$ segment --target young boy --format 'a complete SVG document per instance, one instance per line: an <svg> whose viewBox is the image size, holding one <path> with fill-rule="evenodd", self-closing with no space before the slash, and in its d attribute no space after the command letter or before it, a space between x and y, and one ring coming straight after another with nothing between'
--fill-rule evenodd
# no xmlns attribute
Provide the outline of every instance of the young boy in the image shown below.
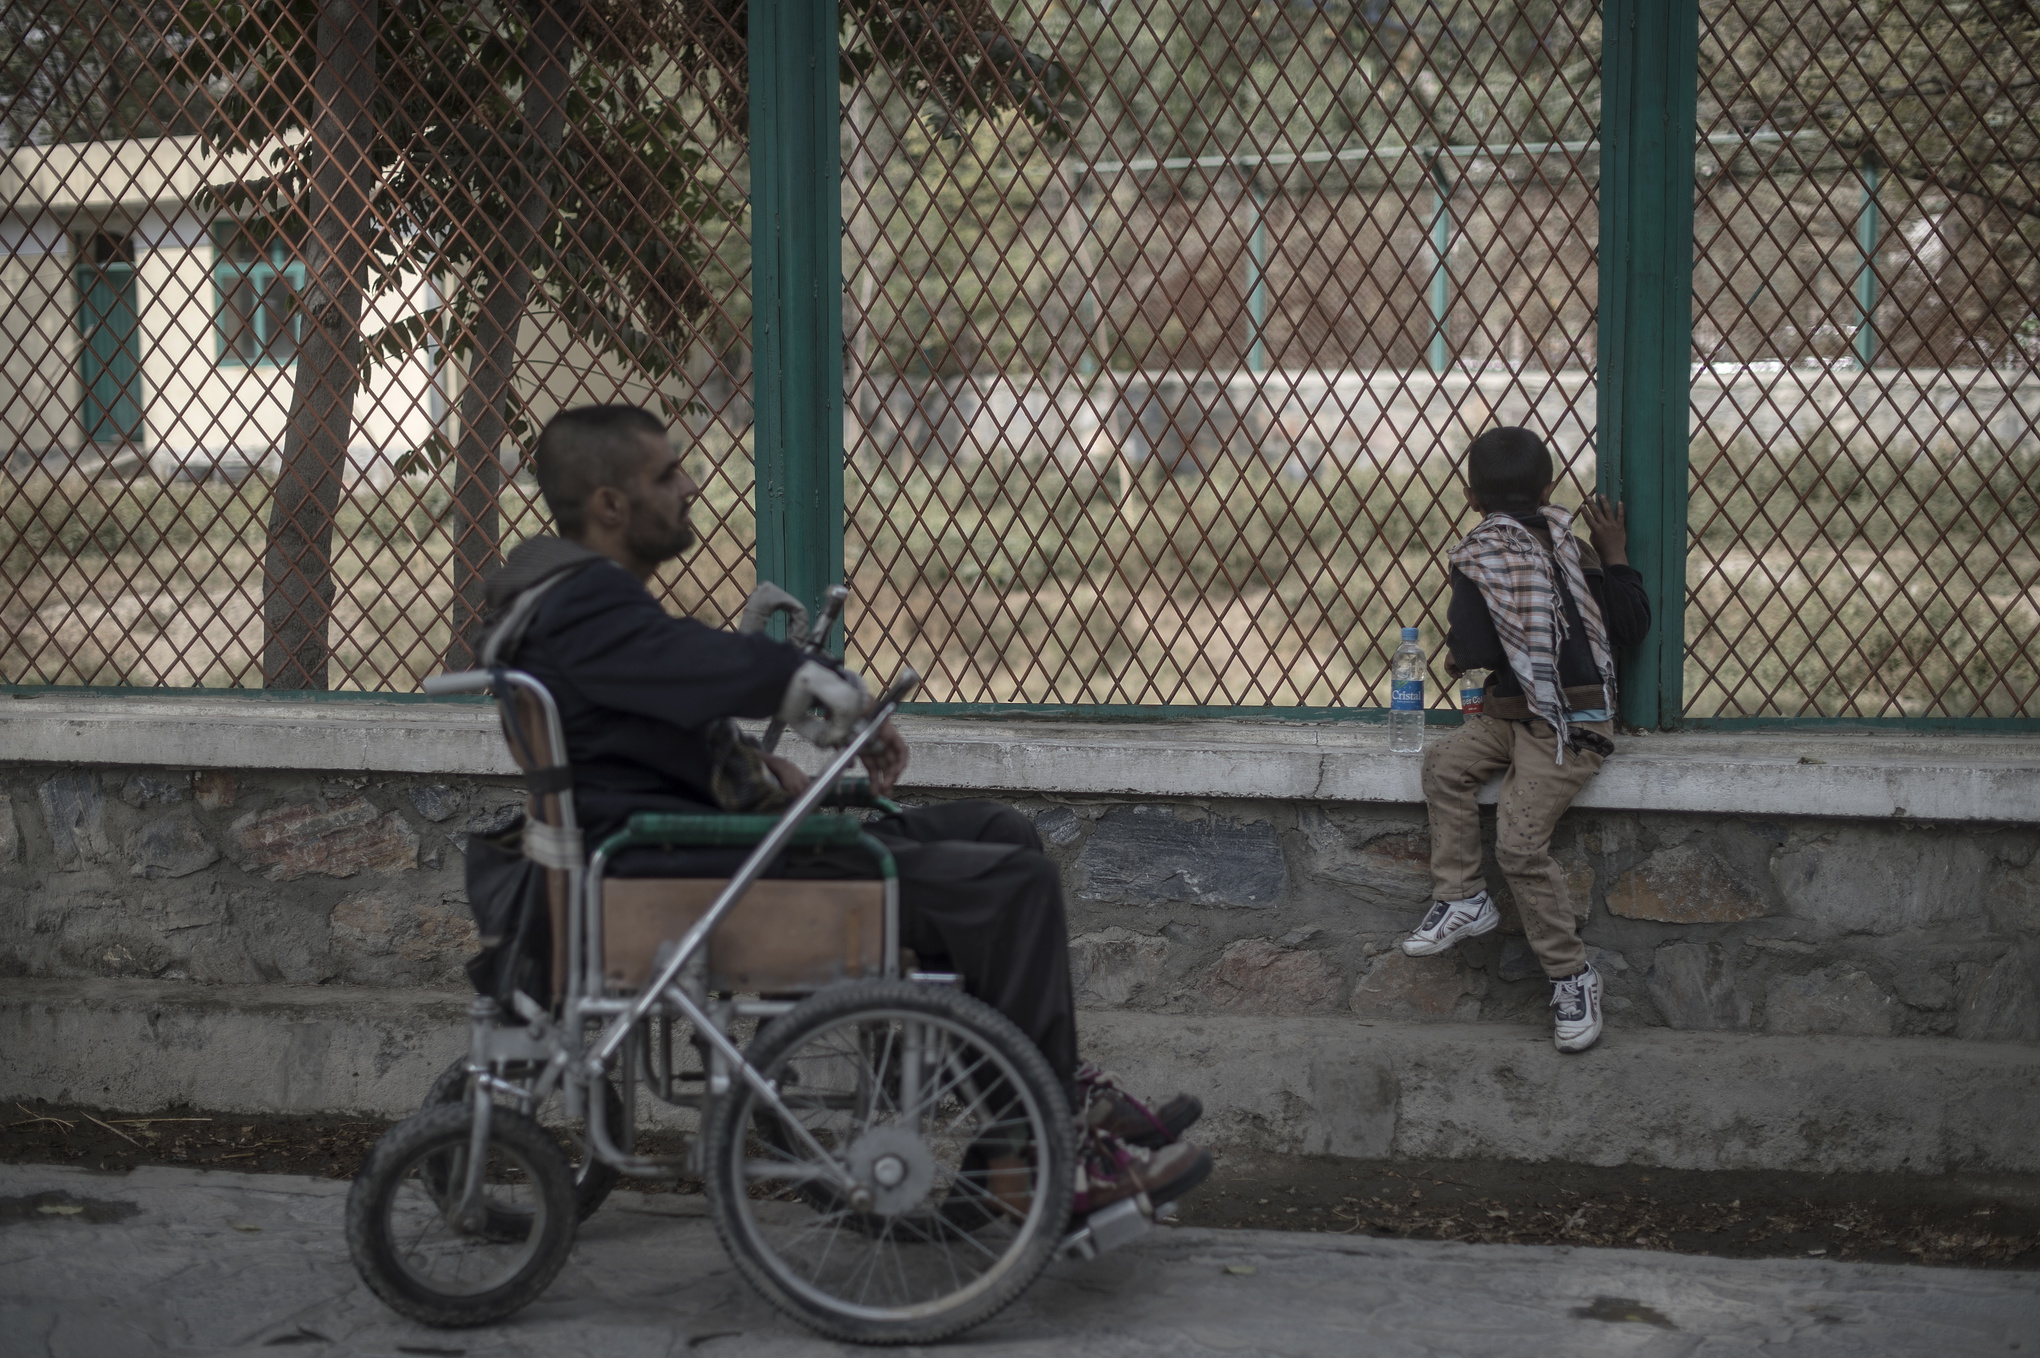
<svg viewBox="0 0 2040 1358"><path fill-rule="evenodd" d="M1611 752L1615 680L1611 648L1641 643L1652 616L1640 575L1627 563L1625 512L1599 495L1581 510L1593 547L1572 536L1572 514L1549 503L1555 484L1553 460L1540 438L1525 429L1504 427L1481 434L1468 448L1468 502L1484 519L1451 552L1447 673L1489 669L1482 712L1424 751L1423 783L1430 819L1434 904L1401 949L1411 956L1429 956L1498 927L1501 919L1483 880L1477 793L1493 774L1505 771L1498 808L1497 859L1517 902L1527 939L1552 985L1557 1050L1585 1052L1602 1029L1602 980L1588 963L1562 872L1549 851L1556 822Z"/></svg>

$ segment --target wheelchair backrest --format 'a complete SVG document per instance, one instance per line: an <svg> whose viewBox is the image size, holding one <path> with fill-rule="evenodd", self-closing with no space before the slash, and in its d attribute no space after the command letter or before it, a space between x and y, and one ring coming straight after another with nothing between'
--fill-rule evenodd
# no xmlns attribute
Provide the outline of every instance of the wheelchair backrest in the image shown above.
<svg viewBox="0 0 2040 1358"><path fill-rule="evenodd" d="M541 681L520 671L497 671L495 688L499 723L512 757L526 778L526 854L544 868L553 941L551 979L555 997L565 992L571 882L566 864L580 862L583 855L572 796L571 769L567 761L564 735L555 701Z"/></svg>
<svg viewBox="0 0 2040 1358"><path fill-rule="evenodd" d="M759 881L747 893L740 910L719 926L709 944L709 977L712 988L728 992L802 994L841 980L895 974L898 930L886 880L874 879ZM552 985L556 998L566 992L572 882L569 873L587 861L573 802L571 773L556 702L541 681L520 671L502 670L493 675L500 726L528 788L524 853L545 868L552 937ZM601 970L607 985L634 990L648 979L659 946L685 932L724 886L718 878L611 879L599 883L590 901L600 900Z"/></svg>

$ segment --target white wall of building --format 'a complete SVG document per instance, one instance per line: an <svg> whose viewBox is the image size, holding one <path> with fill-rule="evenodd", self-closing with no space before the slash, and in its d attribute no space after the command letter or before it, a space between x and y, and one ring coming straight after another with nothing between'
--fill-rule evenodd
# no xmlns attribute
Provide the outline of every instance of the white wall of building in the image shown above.
<svg viewBox="0 0 2040 1358"><path fill-rule="evenodd" d="M0 391L0 458L62 464L87 452L81 413L79 298L74 276L78 238L100 231L129 236L133 251L142 432L139 452L158 476L238 474L279 461L296 374L295 367L223 362L211 213L196 200L220 167L185 138L24 149L0 162L0 359L6 389ZM351 474L386 483L399 457L421 446L444 423L448 400L437 364L423 354L367 374L355 403L349 462ZM417 279L399 295L380 300L367 320L369 331L438 302L429 280Z"/></svg>

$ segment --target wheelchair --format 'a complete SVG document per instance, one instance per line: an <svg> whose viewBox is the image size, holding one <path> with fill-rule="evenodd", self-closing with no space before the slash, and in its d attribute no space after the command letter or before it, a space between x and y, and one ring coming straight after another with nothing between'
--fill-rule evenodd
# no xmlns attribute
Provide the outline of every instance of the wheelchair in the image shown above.
<svg viewBox="0 0 2040 1358"><path fill-rule="evenodd" d="M499 1321L536 1299L564 1266L577 1228L622 1177L700 1179L715 1230L741 1275L780 1311L834 1340L926 1344L977 1325L1016 1299L1056 1256L1087 1258L1150 1229L1144 1199L1122 1201L1071 1227L1076 1132L1064 1093L1035 1046L1000 1013L960 992L960 978L902 968L894 862L851 809L885 804L847 770L918 680L908 670L782 815L640 813L588 853L577 823L558 710L543 684L514 669L434 676L428 693L494 691L503 732L529 786L522 852L543 869L553 945L550 1004L516 992L514 1016L485 996L471 1004L469 1055L440 1078L420 1112L390 1128L370 1152L348 1196L349 1250L364 1280L393 1310L434 1327ZM728 879L616 876L618 856L640 848L750 850ZM868 859L871 875L812 881L762 877L784 850L807 848ZM683 1154L639 1153L640 1102L648 1097L679 1111ZM1025 1165L1026 1193L1012 1192L1014 1159ZM988 1161L1003 1156L997 1194Z"/></svg>

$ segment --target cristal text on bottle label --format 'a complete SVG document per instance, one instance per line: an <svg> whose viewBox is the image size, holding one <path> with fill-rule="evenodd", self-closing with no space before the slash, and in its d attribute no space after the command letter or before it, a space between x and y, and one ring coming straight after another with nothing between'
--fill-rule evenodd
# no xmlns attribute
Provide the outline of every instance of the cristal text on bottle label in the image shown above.
<svg viewBox="0 0 2040 1358"><path fill-rule="evenodd" d="M1415 680L1397 680L1392 682L1391 699L1391 709L1395 711L1422 711L1424 703L1424 682L1420 679Z"/></svg>

